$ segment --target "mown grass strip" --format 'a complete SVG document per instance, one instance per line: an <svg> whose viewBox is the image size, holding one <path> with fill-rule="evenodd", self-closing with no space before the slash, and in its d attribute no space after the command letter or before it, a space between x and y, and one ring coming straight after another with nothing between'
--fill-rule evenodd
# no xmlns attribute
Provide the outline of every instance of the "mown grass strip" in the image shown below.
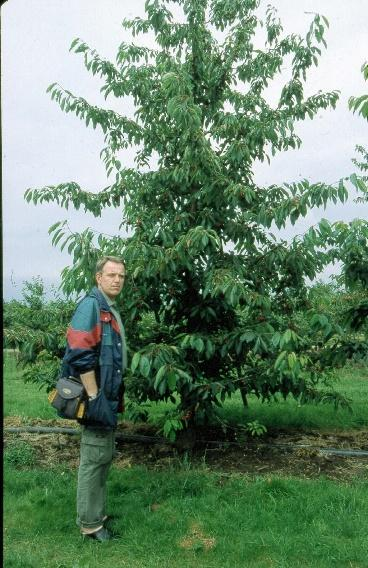
<svg viewBox="0 0 368 568"><path fill-rule="evenodd" d="M256 479L237 475L224 475L186 468L179 470L154 471L136 467L124 470L112 469L109 485L111 513L118 516L113 529L121 534L120 539L102 546L92 542L83 543L74 522L74 508L76 473L61 465L55 470L27 469L18 472L10 467L5 468L6 493L4 505L5 565L12 568L48 567L86 568L119 566L132 568L185 567L237 568L296 567L325 568L365 567L368 550L368 480L343 484L324 480L303 480L272 477Z"/></svg>

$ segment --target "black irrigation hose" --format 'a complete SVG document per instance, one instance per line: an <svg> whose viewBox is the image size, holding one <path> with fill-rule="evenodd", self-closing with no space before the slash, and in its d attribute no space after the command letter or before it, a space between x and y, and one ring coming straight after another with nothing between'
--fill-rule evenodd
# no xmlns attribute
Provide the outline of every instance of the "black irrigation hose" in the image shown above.
<svg viewBox="0 0 368 568"><path fill-rule="evenodd" d="M60 427L7 427L3 429L5 432L20 433L25 433L48 434L53 433L62 434L77 435L81 433L79 429ZM126 442L136 442L149 444L156 443L167 443L167 440L164 438L140 435L127 435L117 432L115 437Z"/></svg>
<svg viewBox="0 0 368 568"><path fill-rule="evenodd" d="M326 447L322 448L310 445L276 444L271 444L252 442L249 445L259 448L265 447L273 449L290 451L300 449L312 450L322 454L333 455L347 457L364 457L368 458L368 451L362 450L330 448ZM56 427L6 427L3 431L14 433L34 433L38 434L49 433L76 435L80 433L80 429ZM169 444L168 439L161 437L148 436L132 434L128 435L118 432L116 432L116 438L125 442L132 443L137 443L149 444L160 443ZM227 442L198 440L198 442L206 444L214 445L218 447L233 445L240 446L239 442Z"/></svg>
<svg viewBox="0 0 368 568"><path fill-rule="evenodd" d="M368 457L368 451L364 450L345 449L333 448L299 444L270 444L259 442L249 442L247 447L254 446L258 448L267 448L276 450L291 451L300 449L304 449L322 454L350 457ZM219 446L233 445L240 446L241 444L234 442L227 442L209 441L205 443Z"/></svg>

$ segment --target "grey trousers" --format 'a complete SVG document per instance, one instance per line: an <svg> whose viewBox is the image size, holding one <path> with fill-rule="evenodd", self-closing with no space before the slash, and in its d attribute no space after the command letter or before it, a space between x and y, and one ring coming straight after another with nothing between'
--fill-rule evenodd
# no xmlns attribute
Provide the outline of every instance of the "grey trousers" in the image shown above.
<svg viewBox="0 0 368 568"><path fill-rule="evenodd" d="M82 426L82 431L80 453L80 463L78 475L77 498L77 525L81 527L90 529L97 528L103 524L103 519L106 514L107 478L115 450L115 431L94 430Z"/></svg>

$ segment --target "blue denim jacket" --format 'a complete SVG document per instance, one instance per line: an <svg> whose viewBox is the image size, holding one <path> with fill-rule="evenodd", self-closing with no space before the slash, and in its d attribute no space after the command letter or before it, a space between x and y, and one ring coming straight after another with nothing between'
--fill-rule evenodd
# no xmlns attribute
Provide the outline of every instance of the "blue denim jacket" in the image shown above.
<svg viewBox="0 0 368 568"><path fill-rule="evenodd" d="M87 415L80 422L88 427L114 429L117 424L117 413L122 410L124 387L123 383L122 370L126 365L122 360L122 350L121 346L123 339L120 332L119 326L105 298L98 288L94 287L89 294L84 297L77 307L67 332L67 348L62 363L61 372L63 376L71 376L78 377L83 373L94 369L99 390L99 394L95 400L88 402Z"/></svg>

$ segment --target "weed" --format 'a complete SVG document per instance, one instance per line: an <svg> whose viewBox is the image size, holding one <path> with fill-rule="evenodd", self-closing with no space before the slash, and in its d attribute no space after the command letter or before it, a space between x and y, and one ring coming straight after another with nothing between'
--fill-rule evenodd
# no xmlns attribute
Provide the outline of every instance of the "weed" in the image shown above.
<svg viewBox="0 0 368 568"><path fill-rule="evenodd" d="M4 456L4 462L7 464L17 468L22 467L30 467L35 465L36 459L35 451L33 446L24 441L9 441L5 447Z"/></svg>
<svg viewBox="0 0 368 568"><path fill-rule="evenodd" d="M249 422L247 423L245 428L247 432L249 432L253 437L257 437L261 436L267 432L267 428L257 420L253 420L255 421Z"/></svg>

